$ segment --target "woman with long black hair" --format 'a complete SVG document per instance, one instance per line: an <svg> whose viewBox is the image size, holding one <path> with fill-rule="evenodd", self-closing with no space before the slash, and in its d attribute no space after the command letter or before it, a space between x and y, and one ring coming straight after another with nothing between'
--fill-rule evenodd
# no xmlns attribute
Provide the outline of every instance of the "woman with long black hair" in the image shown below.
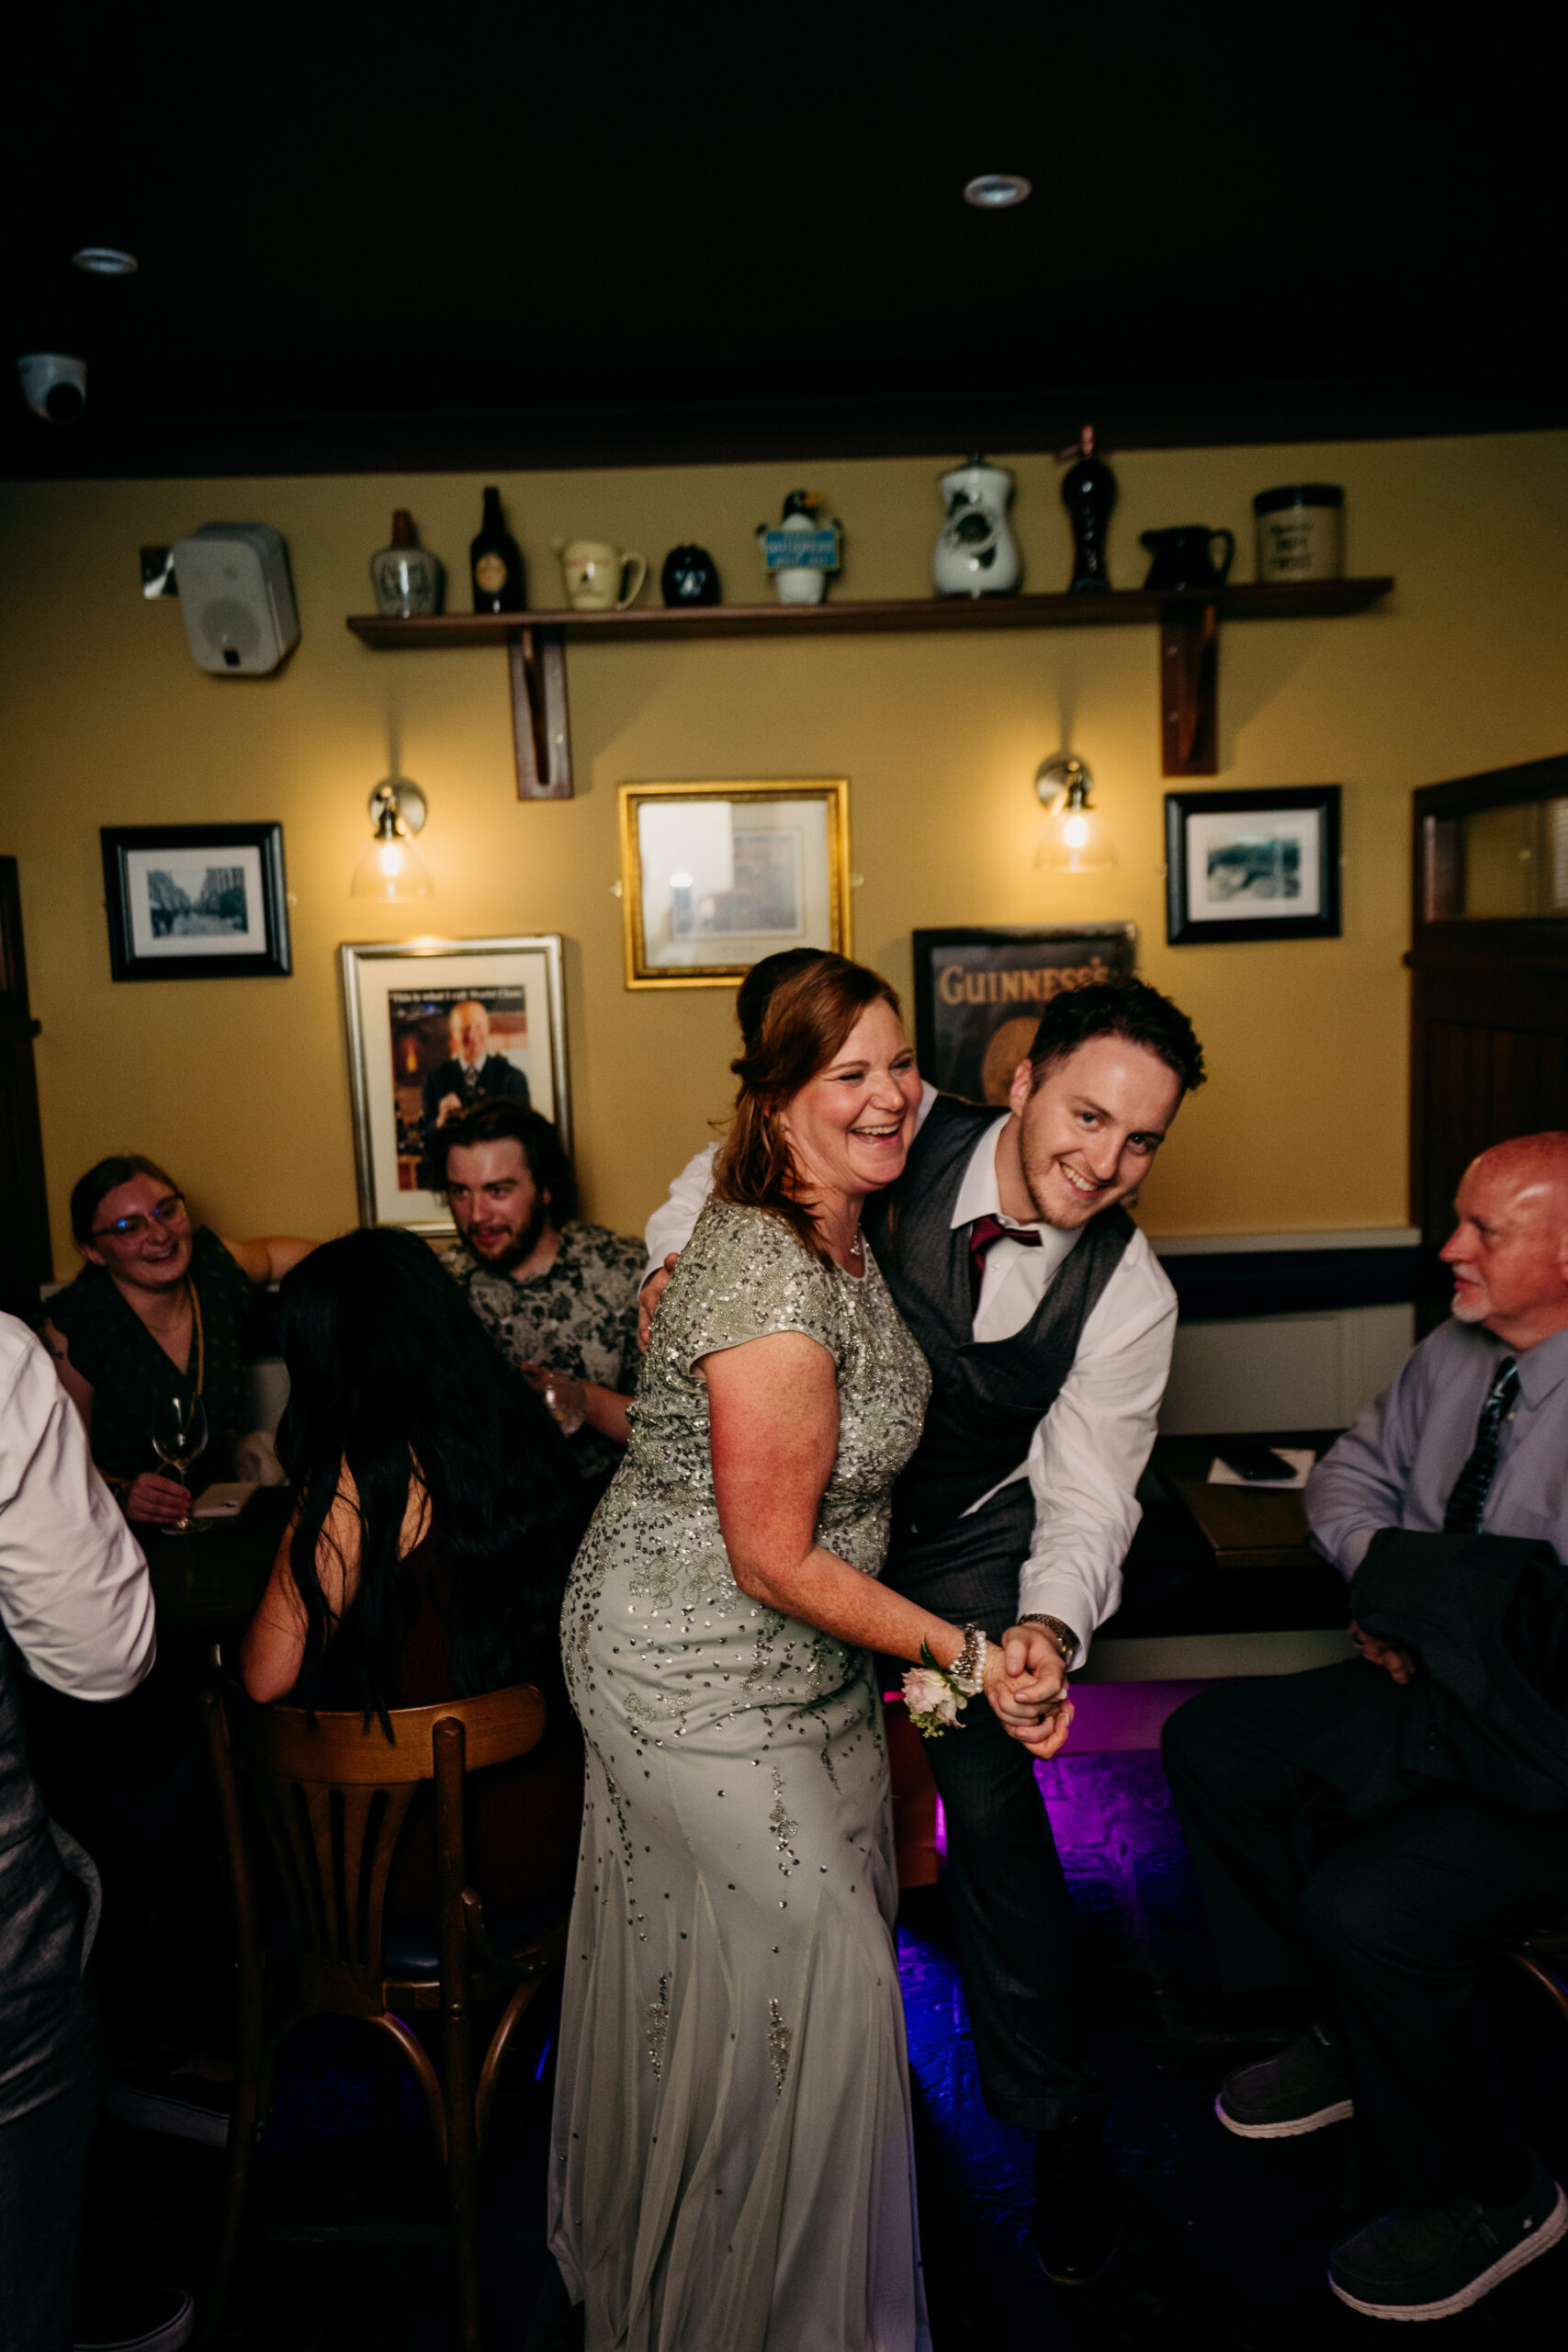
<svg viewBox="0 0 1568 2352"><path fill-rule="evenodd" d="M534 1900L570 1884L577 1855L581 1806L581 1746L561 1689L558 1628L562 1592L587 1512L574 1468L557 1426L518 1372L503 1359L426 1244L392 1227L355 1231L321 1247L288 1276L281 1289L283 1350L292 1388L278 1442L294 1494L289 1526L243 1649L243 1681L253 1699L356 1710L384 1722L389 1711L534 1681L544 1690L550 1713L544 1742L520 1763L474 1776L468 1852L476 1882L492 1905ZM416 1807L400 1841L389 1894L389 1917L429 1911L434 1883L434 1824Z"/></svg>

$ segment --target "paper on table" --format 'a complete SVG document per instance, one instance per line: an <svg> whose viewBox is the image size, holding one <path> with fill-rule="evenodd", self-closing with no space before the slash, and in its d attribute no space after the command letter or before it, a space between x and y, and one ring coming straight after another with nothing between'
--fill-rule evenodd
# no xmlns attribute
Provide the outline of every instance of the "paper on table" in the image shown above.
<svg viewBox="0 0 1568 2352"><path fill-rule="evenodd" d="M218 1482L208 1487L197 1498L191 1507L190 1516L198 1519L220 1519L236 1517L258 1489L257 1481Z"/></svg>
<svg viewBox="0 0 1568 2352"><path fill-rule="evenodd" d="M1292 1475L1287 1478L1258 1480L1246 1478L1216 1457L1211 1465L1206 1483L1247 1487L1261 1491L1277 1491L1303 1488L1316 1457L1312 1449L1280 1446L1270 1449L1292 1465Z"/></svg>

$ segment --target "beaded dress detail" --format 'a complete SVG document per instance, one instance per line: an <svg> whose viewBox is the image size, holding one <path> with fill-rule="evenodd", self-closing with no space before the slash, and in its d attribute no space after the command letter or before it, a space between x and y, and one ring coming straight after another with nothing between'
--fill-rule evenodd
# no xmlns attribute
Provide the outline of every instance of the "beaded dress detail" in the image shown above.
<svg viewBox="0 0 1568 2352"><path fill-rule="evenodd" d="M628 1450L579 1554L563 1609L564 1667L589 1753L584 1832L569 1942L552 2155L550 2240L573 2301L586 2301L586 2352L926 2352L903 2026L893 1933L897 1899L885 1742L871 1658L742 1594L730 1571L713 1494L706 1385L693 1368L705 1356L774 1332L802 1332L828 1351L836 1365L840 1419L838 1455L820 1506L816 1540L869 1576L882 1571L894 1482L919 1443L931 1375L869 1252L860 1279L818 1262L771 1213L709 1201L659 1307L638 1385Z"/></svg>

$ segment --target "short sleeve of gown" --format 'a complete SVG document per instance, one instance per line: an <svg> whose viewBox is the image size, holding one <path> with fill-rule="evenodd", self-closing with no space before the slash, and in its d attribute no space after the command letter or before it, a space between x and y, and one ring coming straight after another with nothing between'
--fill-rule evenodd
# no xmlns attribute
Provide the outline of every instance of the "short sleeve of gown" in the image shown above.
<svg viewBox="0 0 1568 2352"><path fill-rule="evenodd" d="M767 1210L709 1201L681 1259L657 1321L672 1307L668 1334L658 1332L661 1343L671 1350L677 1368L687 1374L703 1357L775 1333L798 1332L818 1342L838 1363L841 1350L840 1303L832 1272L807 1251L784 1221Z"/></svg>

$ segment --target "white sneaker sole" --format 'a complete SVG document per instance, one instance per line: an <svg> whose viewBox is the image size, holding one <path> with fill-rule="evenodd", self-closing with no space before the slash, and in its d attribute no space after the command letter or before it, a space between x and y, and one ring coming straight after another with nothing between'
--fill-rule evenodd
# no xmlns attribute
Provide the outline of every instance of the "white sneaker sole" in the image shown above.
<svg viewBox="0 0 1568 2352"><path fill-rule="evenodd" d="M1346 2098L1310 2114L1278 2122L1252 2124L1241 2122L1226 2111L1221 2093L1214 2100L1214 2114L1224 2128L1236 2136L1249 2140L1278 2140L1305 2135L1351 2117L1354 2112L1353 2101Z"/></svg>
<svg viewBox="0 0 1568 2352"><path fill-rule="evenodd" d="M1359 2299L1339 2285L1329 2272L1328 2282L1332 2293L1343 2303L1364 2315L1388 2320L1416 2322L1444 2319L1468 2309L1500 2284L1558 2243L1568 2230L1568 2195L1557 2185L1554 2208L1538 2230L1520 2239L1517 2245L1457 2293L1440 2301L1416 2305L1379 2304Z"/></svg>

